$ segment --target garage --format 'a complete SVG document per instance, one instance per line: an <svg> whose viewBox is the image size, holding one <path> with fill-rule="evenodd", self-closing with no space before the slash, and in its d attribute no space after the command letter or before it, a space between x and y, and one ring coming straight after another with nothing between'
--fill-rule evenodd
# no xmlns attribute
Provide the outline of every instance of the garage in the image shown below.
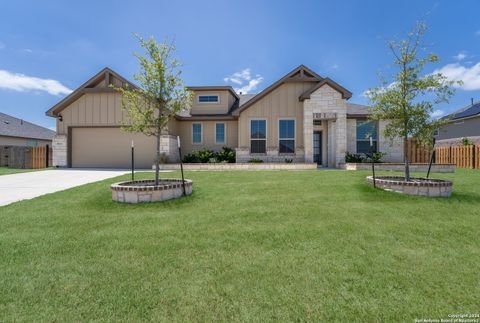
<svg viewBox="0 0 480 323"><path fill-rule="evenodd" d="M142 134L130 133L123 131L118 127L73 127L70 134L71 142L71 167L98 168L131 168L131 142L134 141L135 149L135 168L151 169L154 162L155 154L155 138L146 136Z"/></svg>

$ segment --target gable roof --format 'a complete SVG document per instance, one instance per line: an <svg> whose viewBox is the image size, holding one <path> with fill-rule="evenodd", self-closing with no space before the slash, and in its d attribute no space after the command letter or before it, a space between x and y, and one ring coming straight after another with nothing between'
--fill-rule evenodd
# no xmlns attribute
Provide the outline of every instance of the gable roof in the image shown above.
<svg viewBox="0 0 480 323"><path fill-rule="evenodd" d="M328 78L325 78L313 87L302 94L299 99L302 101L306 99L310 99L311 94L323 86L327 84L339 92L342 93L342 97L343 99L347 99L351 98L352 94L352 93L334 81Z"/></svg>
<svg viewBox="0 0 480 323"><path fill-rule="evenodd" d="M480 102L476 102L466 107L460 109L447 116L446 116L441 119L456 120L470 117L479 116L480 116Z"/></svg>
<svg viewBox="0 0 480 323"><path fill-rule="evenodd" d="M247 101L232 113L237 116L246 109L277 88L281 85L287 82L319 82L323 80L321 76L315 73L315 72L304 65L301 65L296 68L274 83Z"/></svg>
<svg viewBox="0 0 480 323"><path fill-rule="evenodd" d="M52 140L56 133L56 132L47 128L40 126L6 114L0 112L0 136L18 137L35 139Z"/></svg>
<svg viewBox="0 0 480 323"><path fill-rule="evenodd" d="M110 84L110 76L112 75L116 78L120 80L123 84L127 84L132 87L137 89L137 86L120 75L108 67L106 67L100 71L87 81L47 111L46 114L48 116L56 117L60 112L72 103L83 95L88 89L92 89L101 82L106 80L106 83ZM115 91L114 89L109 89L105 86L102 91L108 90Z"/></svg>
<svg viewBox="0 0 480 323"><path fill-rule="evenodd" d="M239 96L231 86L188 86L186 87L188 90L199 91L223 91L228 90L238 101L239 97Z"/></svg>

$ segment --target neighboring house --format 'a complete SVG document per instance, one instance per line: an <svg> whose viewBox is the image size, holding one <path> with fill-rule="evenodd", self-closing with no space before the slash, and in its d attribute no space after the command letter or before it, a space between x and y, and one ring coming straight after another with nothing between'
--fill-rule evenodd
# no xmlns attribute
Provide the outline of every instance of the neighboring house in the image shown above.
<svg viewBox="0 0 480 323"><path fill-rule="evenodd" d="M458 110L444 118L448 123L439 129L435 137L437 145L446 145L462 143L463 138L469 138L474 143L480 144L480 102L475 103L472 98L472 103L466 107Z"/></svg>
<svg viewBox="0 0 480 323"><path fill-rule="evenodd" d="M237 162L247 162L253 158L261 159L268 162L283 162L292 160L296 162L315 162L327 167L337 167L344 162L346 152L364 153L369 151L369 136L373 135L377 149L387 154L385 161L402 161L403 146L401 141L389 142L380 135L387 122L368 122L368 107L346 102L353 94L329 78L322 77L307 67L301 65L256 95L236 93L231 86L193 86L188 88L194 95L192 110L187 114L179 115L169 123L168 129L162 137L161 149L172 162L178 160L177 147L177 135L181 137L182 149L185 154L205 148L219 151L224 146L236 149ZM135 141L136 166L150 168L154 160L154 138L122 131L121 126L126 121L126 115L121 106L121 94L113 90L109 85L121 86L125 84L134 85L110 69L105 68L60 102L47 111L47 115L57 118L57 135L54 141L54 165L73 167L130 167L130 142Z"/></svg>
<svg viewBox="0 0 480 323"><path fill-rule="evenodd" d="M0 146L26 146L33 147L49 145L51 146L52 140L55 135L55 131L39 126L0 112Z"/></svg>

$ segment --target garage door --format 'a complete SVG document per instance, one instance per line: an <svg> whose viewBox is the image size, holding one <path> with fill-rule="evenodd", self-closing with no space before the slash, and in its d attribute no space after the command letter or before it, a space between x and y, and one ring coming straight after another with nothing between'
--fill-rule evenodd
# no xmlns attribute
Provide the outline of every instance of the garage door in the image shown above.
<svg viewBox="0 0 480 323"><path fill-rule="evenodd" d="M137 134L125 132L118 128L73 128L71 133L72 167L88 167L111 168L131 168L131 142L133 139L135 146L135 164L136 168L146 168L151 169L154 162L155 150L155 138L146 136L142 134Z"/></svg>

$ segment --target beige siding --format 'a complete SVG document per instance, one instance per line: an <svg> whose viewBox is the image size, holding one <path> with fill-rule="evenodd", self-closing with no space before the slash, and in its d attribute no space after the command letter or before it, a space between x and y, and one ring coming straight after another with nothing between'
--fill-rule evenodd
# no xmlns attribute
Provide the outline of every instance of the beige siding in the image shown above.
<svg viewBox="0 0 480 323"><path fill-rule="evenodd" d="M194 91L191 113L192 115L195 114L223 114L228 112L230 108L234 101L230 92L226 90L217 90L215 91ZM219 103L199 103L197 98L201 95L219 95Z"/></svg>
<svg viewBox="0 0 480 323"><path fill-rule="evenodd" d="M239 118L239 147L250 147L250 136L249 132L250 126L250 120L258 118L267 120L267 147L278 147L278 123L280 119L291 118L296 120L295 124L296 130L296 148L303 148L303 102L299 101L299 96L311 87L313 83L285 83L242 112Z"/></svg>
<svg viewBox="0 0 480 323"><path fill-rule="evenodd" d="M43 146L47 145L47 144L51 146L52 142L51 140L30 139L26 138L17 137L1 136L0 137L0 146L28 146L32 144L32 140L36 140L37 146Z"/></svg>
<svg viewBox="0 0 480 323"><path fill-rule="evenodd" d="M68 130L68 126L107 126L120 125L127 120L121 105L121 93L106 92L104 93L87 93L71 104L60 113L63 117L63 121L57 121L57 134L67 134Z"/></svg>
<svg viewBox="0 0 480 323"><path fill-rule="evenodd" d="M198 150L205 148L216 151L221 150L222 147L226 146L232 148L236 148L238 143L237 138L238 129L237 126L237 121L178 121L176 127L176 128L181 139L182 149L182 153L186 154ZM225 123L226 139L226 144L215 144L215 123ZM192 144L192 123L202 123L202 144Z"/></svg>

